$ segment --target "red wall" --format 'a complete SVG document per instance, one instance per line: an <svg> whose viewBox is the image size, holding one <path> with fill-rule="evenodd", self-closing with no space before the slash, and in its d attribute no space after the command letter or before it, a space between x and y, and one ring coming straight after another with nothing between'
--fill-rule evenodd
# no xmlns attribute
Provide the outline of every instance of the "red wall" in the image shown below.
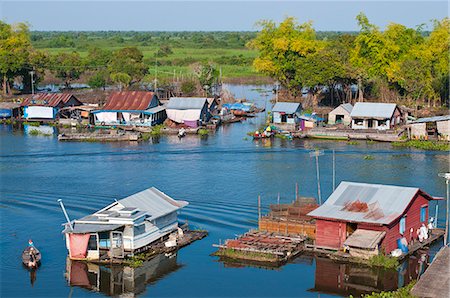
<svg viewBox="0 0 450 298"><path fill-rule="evenodd" d="M425 221L423 222L420 221L420 210L423 205L429 206L429 201L420 194L418 194L407 209L404 214L406 217L405 233L404 235L409 244L410 238L410 229L413 228L414 230L413 235L416 240L417 236L416 230L421 226L422 222L423 223L427 224L428 216L428 207L427 209ZM399 218L389 226L385 226L386 235L382 243L382 246L387 254L388 253L397 248L397 239L402 237L399 231L399 226L400 218Z"/></svg>
<svg viewBox="0 0 450 298"><path fill-rule="evenodd" d="M341 248L346 238L346 222L333 221L322 219L316 219L316 245L321 246L335 248ZM414 229L413 235L416 240L417 236L416 231L420 227L422 223L420 220L420 210L423 205L429 206L429 201L419 193L415 197L405 211L406 218L405 233L404 235L408 242L410 241L410 228ZM401 238L399 227L400 217L388 226L384 225L383 226L364 223L358 223L357 228L370 230L385 231L386 235L381 244L382 248L388 254L393 250L397 248L397 239ZM428 219L428 207L424 223L426 224Z"/></svg>
<svg viewBox="0 0 450 298"><path fill-rule="evenodd" d="M316 237L315 244L318 246L333 248L337 249L341 247L346 238L346 223L344 222L332 221L328 220L316 219Z"/></svg>

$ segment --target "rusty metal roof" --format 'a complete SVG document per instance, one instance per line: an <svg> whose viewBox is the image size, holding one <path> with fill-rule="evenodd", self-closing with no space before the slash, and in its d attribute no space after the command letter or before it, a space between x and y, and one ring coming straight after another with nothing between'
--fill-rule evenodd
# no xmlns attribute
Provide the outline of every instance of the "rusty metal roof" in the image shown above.
<svg viewBox="0 0 450 298"><path fill-rule="evenodd" d="M122 91L120 92L113 92L108 96L107 101L105 105L101 110L115 111L119 110L120 111L130 110L135 111L143 111L149 109L153 98L156 95L152 92L142 91Z"/></svg>
<svg viewBox="0 0 450 298"><path fill-rule="evenodd" d="M73 97L81 106L82 102L77 99L73 94L69 93L39 93L25 99L21 104L22 108L24 106L39 106L56 107L61 103L65 104Z"/></svg>
<svg viewBox="0 0 450 298"><path fill-rule="evenodd" d="M418 192L429 199L433 198L418 188L397 186L348 182L342 182L330 196L323 205L308 214L310 216L317 218L334 219L349 222L364 222L378 224L388 224L392 222L402 215L409 204ZM368 208L350 212L348 206L354 202L366 203Z"/></svg>

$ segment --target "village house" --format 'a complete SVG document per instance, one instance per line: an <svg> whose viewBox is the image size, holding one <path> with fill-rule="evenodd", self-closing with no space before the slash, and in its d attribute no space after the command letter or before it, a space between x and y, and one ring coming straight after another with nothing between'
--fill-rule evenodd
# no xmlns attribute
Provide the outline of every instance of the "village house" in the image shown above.
<svg viewBox="0 0 450 298"><path fill-rule="evenodd" d="M20 115L20 104L11 102L0 102L0 119L13 118L18 118Z"/></svg>
<svg viewBox="0 0 450 298"><path fill-rule="evenodd" d="M352 120L351 127L353 129L369 129L386 130L394 128L394 126L398 125L402 123L402 115L400 110L395 103L380 103L358 102L353 108L350 114Z"/></svg>
<svg viewBox="0 0 450 298"><path fill-rule="evenodd" d="M277 102L272 110L272 123L277 126L277 128L284 130L291 131L298 130L300 126L301 105L300 103L286 102Z"/></svg>
<svg viewBox="0 0 450 298"><path fill-rule="evenodd" d="M103 259L122 258L143 249L148 245L178 230L177 211L186 206L188 202L175 200L153 187L117 201L116 201L92 214L65 224L64 233L66 237L66 245L71 259L95 260Z"/></svg>
<svg viewBox="0 0 450 298"><path fill-rule="evenodd" d="M450 141L450 114L445 116L440 116L424 118L421 118L415 121L410 124L411 134L412 138L429 140L427 139L436 139Z"/></svg>
<svg viewBox="0 0 450 298"><path fill-rule="evenodd" d="M331 111L328 115L328 124L334 125L335 124L339 124L350 125L352 121L350 114L351 114L353 107L350 103L343 103Z"/></svg>
<svg viewBox="0 0 450 298"><path fill-rule="evenodd" d="M72 94L68 93L39 93L25 99L21 104L21 107L23 107L23 118L30 120L53 120L58 118L58 114L61 109L67 107L80 106L84 104L79 100Z"/></svg>
<svg viewBox="0 0 450 298"><path fill-rule="evenodd" d="M324 119L318 116L314 113L312 114L303 114L299 116L300 130L305 131L315 127L318 127L322 123Z"/></svg>
<svg viewBox="0 0 450 298"><path fill-rule="evenodd" d="M152 126L163 123L166 118L165 108L161 105L157 96L153 92L141 91L122 91L118 92L112 92L108 97L106 103L102 109L93 111L96 126L97 125L119 125L142 126Z"/></svg>
<svg viewBox="0 0 450 298"><path fill-rule="evenodd" d="M190 127L194 128L206 124L210 120L211 116L211 112L207 98L193 97L171 97L166 107L167 117L174 122L179 124L183 124Z"/></svg>
<svg viewBox="0 0 450 298"><path fill-rule="evenodd" d="M345 246L350 249L350 254L361 257L366 257L382 252L389 254L398 247L397 241L403 237L410 241L411 237L417 238L416 230L423 224L427 224L429 212L429 201L434 199L419 188L349 182L342 182L323 205L307 214L316 219L316 230L315 247L338 250Z"/></svg>

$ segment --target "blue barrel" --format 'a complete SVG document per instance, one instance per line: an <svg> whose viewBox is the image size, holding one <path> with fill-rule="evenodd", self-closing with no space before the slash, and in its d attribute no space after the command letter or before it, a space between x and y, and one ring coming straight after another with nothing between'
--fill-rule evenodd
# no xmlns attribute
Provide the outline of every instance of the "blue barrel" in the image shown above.
<svg viewBox="0 0 450 298"><path fill-rule="evenodd" d="M400 250L404 253L408 253L408 247L401 242L402 238L399 238L397 241L397 245Z"/></svg>

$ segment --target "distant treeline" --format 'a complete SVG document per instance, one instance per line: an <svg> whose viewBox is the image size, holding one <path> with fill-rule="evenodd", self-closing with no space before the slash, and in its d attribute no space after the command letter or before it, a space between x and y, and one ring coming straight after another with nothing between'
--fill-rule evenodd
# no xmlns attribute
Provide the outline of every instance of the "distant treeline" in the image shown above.
<svg viewBox="0 0 450 298"><path fill-rule="evenodd" d="M141 31L31 31L30 38L32 43L35 48L73 48L81 50L86 50L93 46L113 47L134 46L143 46L141 47L168 45L174 48L178 47L197 48L223 48L232 49L245 48L247 43L256 37L257 31L219 31L197 32L186 31L180 32L156 31L143 32ZM329 31L317 32L317 39L332 39L344 34L353 35L357 35L359 32Z"/></svg>

